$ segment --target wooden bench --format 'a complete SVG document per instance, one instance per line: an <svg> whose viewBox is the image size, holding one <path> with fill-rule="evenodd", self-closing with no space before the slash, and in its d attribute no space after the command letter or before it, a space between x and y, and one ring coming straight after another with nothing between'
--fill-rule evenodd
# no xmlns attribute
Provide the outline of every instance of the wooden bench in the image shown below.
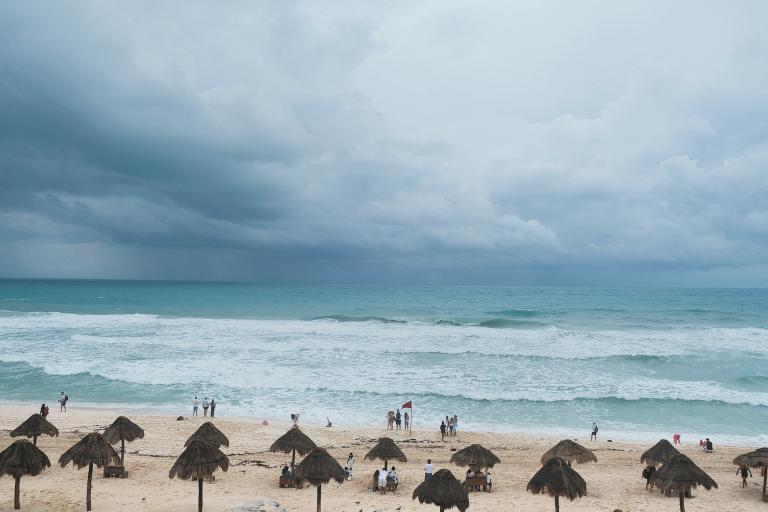
<svg viewBox="0 0 768 512"><path fill-rule="evenodd" d="M115 477L124 478L127 476L127 472L123 466L105 466L104 471L104 478Z"/></svg>
<svg viewBox="0 0 768 512"><path fill-rule="evenodd" d="M485 475L481 476L467 477L465 481L465 487L467 491L472 491L479 487L483 491L487 491L487 481Z"/></svg>

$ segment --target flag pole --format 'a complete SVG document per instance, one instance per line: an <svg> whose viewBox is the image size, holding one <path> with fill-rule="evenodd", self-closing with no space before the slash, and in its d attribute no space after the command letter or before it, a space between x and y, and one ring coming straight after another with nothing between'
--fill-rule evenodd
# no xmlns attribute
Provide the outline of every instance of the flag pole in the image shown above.
<svg viewBox="0 0 768 512"><path fill-rule="evenodd" d="M409 424L410 431L409 434L410 435L412 436L412 431L414 419L414 410L412 400L411 403L411 420Z"/></svg>

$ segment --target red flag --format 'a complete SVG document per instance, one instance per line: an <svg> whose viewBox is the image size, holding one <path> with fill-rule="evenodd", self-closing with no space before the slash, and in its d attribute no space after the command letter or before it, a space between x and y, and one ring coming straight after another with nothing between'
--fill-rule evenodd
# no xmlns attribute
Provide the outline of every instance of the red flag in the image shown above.
<svg viewBox="0 0 768 512"><path fill-rule="evenodd" d="M401 408L406 409L412 409L412 401L409 401L404 404L403 404Z"/></svg>

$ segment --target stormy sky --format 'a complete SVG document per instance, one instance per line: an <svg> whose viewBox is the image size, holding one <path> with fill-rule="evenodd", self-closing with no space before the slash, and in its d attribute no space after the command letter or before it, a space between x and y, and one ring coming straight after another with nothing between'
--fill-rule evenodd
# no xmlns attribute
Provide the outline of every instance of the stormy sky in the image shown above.
<svg viewBox="0 0 768 512"><path fill-rule="evenodd" d="M634 284L768 287L768 2L459 2L423 0L418 2L0 2L0 277L42 277L534 284Z"/></svg>

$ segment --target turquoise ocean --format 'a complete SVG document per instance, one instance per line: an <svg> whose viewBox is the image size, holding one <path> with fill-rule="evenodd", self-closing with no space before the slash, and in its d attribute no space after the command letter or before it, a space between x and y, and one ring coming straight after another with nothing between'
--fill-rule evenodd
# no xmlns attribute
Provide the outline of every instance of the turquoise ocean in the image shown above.
<svg viewBox="0 0 768 512"><path fill-rule="evenodd" d="M220 415L287 420L292 412L301 413L303 421L324 423L327 416L336 424L383 424L386 412L412 399L417 428L438 429L440 416L458 414L462 429L502 430L551 435L587 435L594 420L605 438L652 439L680 432L688 442L706 436L721 442L762 445L768 443L768 289L693 289L352 285L33 280L0 280L0 401L53 402L61 389L68 393L74 405L105 405L188 414L193 395L215 397Z"/></svg>

